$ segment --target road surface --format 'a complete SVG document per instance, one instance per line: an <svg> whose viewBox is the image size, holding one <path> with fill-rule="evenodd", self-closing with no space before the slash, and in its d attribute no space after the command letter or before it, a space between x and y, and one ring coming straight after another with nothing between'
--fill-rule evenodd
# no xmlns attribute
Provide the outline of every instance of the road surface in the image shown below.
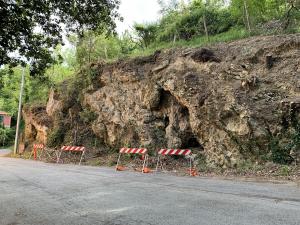
<svg viewBox="0 0 300 225"><path fill-rule="evenodd" d="M116 172L111 168L83 167L71 165L59 165L16 159L0 158L0 225L7 225L68 225L186 225L300 225L300 189L296 185L288 184L257 183L203 178L177 177L164 174L143 174L131 172Z"/></svg>

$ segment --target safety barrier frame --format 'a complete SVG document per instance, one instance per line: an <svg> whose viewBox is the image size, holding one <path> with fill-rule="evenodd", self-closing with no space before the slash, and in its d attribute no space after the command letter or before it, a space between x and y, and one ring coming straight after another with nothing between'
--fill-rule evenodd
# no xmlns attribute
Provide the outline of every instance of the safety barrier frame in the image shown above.
<svg viewBox="0 0 300 225"><path fill-rule="evenodd" d="M162 170L164 171L163 164L162 166L161 156L190 156L192 153L193 152L189 149L160 149L157 153L158 157L157 158L156 170L154 171L157 172L158 171L159 163L160 165ZM192 157L190 157L188 158L189 162L189 175L192 176Z"/></svg>
<svg viewBox="0 0 300 225"><path fill-rule="evenodd" d="M119 152L119 154L117 162L116 169L114 170L118 171L119 166L121 158L121 155L124 154L140 154L144 156L143 162L142 173L145 173L145 167L147 166L148 158L148 153L147 155L148 150L145 148L121 148Z"/></svg>
<svg viewBox="0 0 300 225"><path fill-rule="evenodd" d="M59 163L61 156L63 152L81 152L81 156L80 158L79 165L81 165L82 160L85 155L86 151L86 148L82 146L62 146L60 151L57 157L57 163Z"/></svg>
<svg viewBox="0 0 300 225"><path fill-rule="evenodd" d="M31 159L32 155L34 156L34 160L37 160L37 150L40 150L38 149L42 150L43 153L45 147L44 144L34 144L33 147L33 149L30 155L29 159ZM41 155L40 156L41 158Z"/></svg>

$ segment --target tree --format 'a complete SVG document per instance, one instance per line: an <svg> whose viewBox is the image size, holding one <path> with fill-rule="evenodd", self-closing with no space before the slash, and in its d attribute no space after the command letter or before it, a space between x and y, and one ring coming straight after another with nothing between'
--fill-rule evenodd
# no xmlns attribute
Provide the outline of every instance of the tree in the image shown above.
<svg viewBox="0 0 300 225"><path fill-rule="evenodd" d="M287 10L285 16L285 23L283 28L286 29L288 28L291 23L293 17L297 17L293 14L296 14L298 19L300 18L299 13L300 15L300 1L298 0L287 0Z"/></svg>
<svg viewBox="0 0 300 225"><path fill-rule="evenodd" d="M53 57L55 58L59 55L62 55L61 63L57 63L52 65L47 69L42 77L38 76L30 76L30 73L28 65L25 71L25 82L23 99L25 104L46 104L48 97L49 88L62 81L74 75L74 73L77 68L75 65L76 58L75 57L75 49L71 50L62 50L60 45L54 51ZM0 110L8 112L11 116L15 117L17 113L22 69L20 66L12 68L9 68L7 65L0 68Z"/></svg>
<svg viewBox="0 0 300 225"><path fill-rule="evenodd" d="M4 146L12 143L10 143L13 139L13 130L10 128L5 128L1 126L0 127L0 146Z"/></svg>
<svg viewBox="0 0 300 225"><path fill-rule="evenodd" d="M119 38L115 35L105 36L107 35L98 35L94 33L90 32L83 38L82 38L77 41L76 52L76 57L77 63L81 66L86 65L84 64L89 64L92 62L102 60L109 60L117 58L121 56L122 55L122 51Z"/></svg>
<svg viewBox="0 0 300 225"><path fill-rule="evenodd" d="M243 0L244 6L244 10L245 18L247 26L248 32L251 33L250 19L249 18L248 5L246 0Z"/></svg>
<svg viewBox="0 0 300 225"><path fill-rule="evenodd" d="M82 36L84 30L91 30L100 33L104 31L113 31L116 26L114 20L121 17L116 11L118 8L119 0L76 0L64 1L50 0L46 1L34 0L0 0L0 65L8 64L13 67L20 63L24 63L28 60L32 59L32 74L41 74L54 60L51 56L52 51L59 43L63 43L63 29L68 34L75 32Z"/></svg>
<svg viewBox="0 0 300 225"><path fill-rule="evenodd" d="M144 24L146 25L140 24L135 24L134 27L135 31L137 35L140 39L141 45L143 47L147 47L154 41L156 37L156 33L157 25L155 24Z"/></svg>

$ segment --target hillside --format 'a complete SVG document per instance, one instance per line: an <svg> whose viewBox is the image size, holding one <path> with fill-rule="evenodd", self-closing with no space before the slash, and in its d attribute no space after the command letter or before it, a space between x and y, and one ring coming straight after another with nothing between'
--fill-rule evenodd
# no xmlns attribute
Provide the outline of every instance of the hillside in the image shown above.
<svg viewBox="0 0 300 225"><path fill-rule="evenodd" d="M299 112L300 108L300 34L275 36L255 37L225 44L219 44L205 48L183 48L156 52L153 56L124 60L108 64L96 62L80 71L74 80L67 80L50 92L48 106L28 106L23 112L26 124L25 135L29 145L33 142L43 142L53 147L65 144L96 146L107 146L115 149L121 146L146 147L153 151L161 147L176 148L192 148L195 153L204 154L207 163L224 167L235 167L240 160L251 159L259 162L268 161L288 163L296 159L300 142Z"/></svg>

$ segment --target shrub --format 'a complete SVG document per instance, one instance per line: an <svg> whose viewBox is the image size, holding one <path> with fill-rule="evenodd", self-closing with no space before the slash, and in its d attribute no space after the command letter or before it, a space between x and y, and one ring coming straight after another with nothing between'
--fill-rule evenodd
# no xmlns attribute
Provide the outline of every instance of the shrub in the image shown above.
<svg viewBox="0 0 300 225"><path fill-rule="evenodd" d="M286 165L283 166L279 169L278 174L280 176L289 176L291 171L290 167Z"/></svg>
<svg viewBox="0 0 300 225"><path fill-rule="evenodd" d="M54 148L58 146L62 143L63 143L65 135L65 129L64 131L63 126L55 126L49 133L47 140L47 146L50 147Z"/></svg>
<svg viewBox="0 0 300 225"><path fill-rule="evenodd" d="M291 156L290 157L290 152L288 148L285 148L280 145L278 140L276 139L272 139L270 142L271 158L274 163L285 164L290 164L293 160Z"/></svg>
<svg viewBox="0 0 300 225"><path fill-rule="evenodd" d="M8 146L13 144L15 130L10 128L8 128L0 127L0 146Z"/></svg>
<svg viewBox="0 0 300 225"><path fill-rule="evenodd" d="M97 119L97 114L94 112L88 109L82 109L84 110L79 113L81 119L85 124L89 124L95 120Z"/></svg>

